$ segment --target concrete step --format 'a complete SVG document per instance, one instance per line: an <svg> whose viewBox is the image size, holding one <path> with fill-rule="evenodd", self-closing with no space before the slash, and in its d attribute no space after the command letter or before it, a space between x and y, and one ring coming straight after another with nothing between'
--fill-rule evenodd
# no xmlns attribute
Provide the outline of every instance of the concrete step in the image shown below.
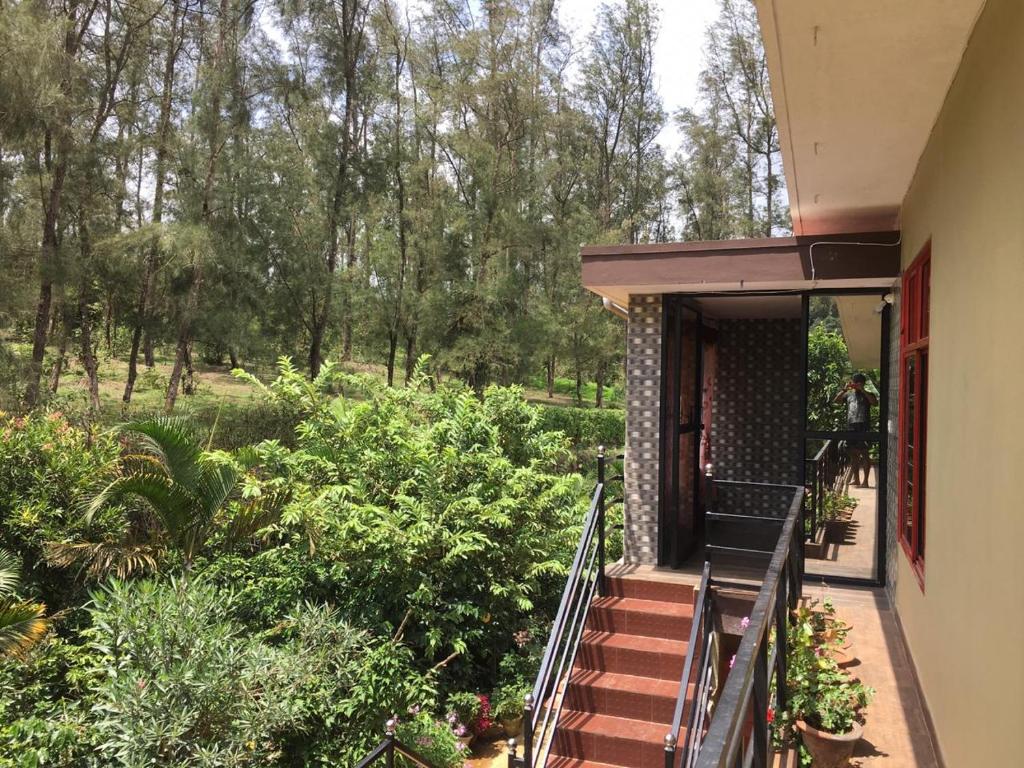
<svg viewBox="0 0 1024 768"><path fill-rule="evenodd" d="M594 600L590 610L587 623L587 630L662 638L674 640L687 640L693 613L692 604L609 596Z"/></svg>
<svg viewBox="0 0 1024 768"><path fill-rule="evenodd" d="M577 711L568 711L563 714L552 744L552 754L580 760L630 768L663 768L665 761L664 740L667 730L665 724Z"/></svg>
<svg viewBox="0 0 1024 768"><path fill-rule="evenodd" d="M670 725L673 716L680 682L591 670L577 669L570 678L565 706L572 710Z"/></svg>
<svg viewBox="0 0 1024 768"><path fill-rule="evenodd" d="M643 676L679 682L688 644L686 640L657 638L638 635L619 634L597 631L586 631L583 636L576 663L578 668L601 670L619 674Z"/></svg>
<svg viewBox="0 0 1024 768"><path fill-rule="evenodd" d="M610 596L632 598L665 602L687 603L692 604L694 600L694 586L690 584L668 581L649 580L641 577L621 576L606 576L606 590Z"/></svg>

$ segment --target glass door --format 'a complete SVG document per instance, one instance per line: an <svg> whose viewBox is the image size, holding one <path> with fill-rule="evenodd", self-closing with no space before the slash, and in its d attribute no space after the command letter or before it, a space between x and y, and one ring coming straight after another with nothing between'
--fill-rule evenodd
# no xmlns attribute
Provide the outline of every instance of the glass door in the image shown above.
<svg viewBox="0 0 1024 768"><path fill-rule="evenodd" d="M884 521L888 340L887 335L889 306L880 293L810 295L805 302L806 340L806 409L804 471L806 493L804 512L805 534L805 570L809 575L875 582L881 577L880 553L885 540Z"/></svg>

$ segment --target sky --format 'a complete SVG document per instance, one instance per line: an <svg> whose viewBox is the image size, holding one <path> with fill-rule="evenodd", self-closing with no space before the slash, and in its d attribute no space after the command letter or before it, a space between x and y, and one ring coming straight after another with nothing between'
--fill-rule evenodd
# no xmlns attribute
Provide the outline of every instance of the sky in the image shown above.
<svg viewBox="0 0 1024 768"><path fill-rule="evenodd" d="M705 30L717 15L718 0L652 0L659 12L660 31L656 45L654 66L657 85L668 119L658 139L670 158L679 146L679 135L672 117L681 107L693 107L697 100L697 79L702 66ZM584 54L586 38L593 26L601 0L559 0L558 5L560 18L564 26L572 32L575 49ZM285 49L286 43L270 16L265 14L260 19L261 25L271 38ZM421 0L400 0L407 7L416 8Z"/></svg>
<svg viewBox="0 0 1024 768"><path fill-rule="evenodd" d="M697 98L697 79L702 66L705 30L717 15L718 0L655 0L654 4L659 8L660 30L655 51L654 66L658 89L663 99L665 111L671 117L658 138L668 156L672 156L678 146L678 134L671 116L681 108L695 105ZM581 48L593 24L601 0L560 0L560 16L566 28L572 30L577 47Z"/></svg>

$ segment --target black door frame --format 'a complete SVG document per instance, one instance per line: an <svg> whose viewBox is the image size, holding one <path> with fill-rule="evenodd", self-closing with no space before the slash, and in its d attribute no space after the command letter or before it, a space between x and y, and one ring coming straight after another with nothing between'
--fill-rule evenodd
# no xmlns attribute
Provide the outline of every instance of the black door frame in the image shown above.
<svg viewBox="0 0 1024 768"><path fill-rule="evenodd" d="M806 569L807 560L801 556L806 576L827 579L830 583L877 587L885 585L887 557L888 489L888 456L890 397L891 305L883 299L894 290L886 287L761 291L740 292L736 291L663 294L659 443L658 562L660 566L679 567L685 558L678 546L678 531L667 504L667 480L678 482L678 460L672 461L672 478L665 477L671 444L676 446L673 456L677 456L680 432L676 418L676 428L671 430L672 444L665 439L666 410L668 403L666 380L669 358L668 343L668 307L670 303L689 309L697 314L697 391L694 463L694 513L700 515L700 478L699 455L700 429L703 423L703 398L701 394L703 371L703 314L688 299L723 297L749 297L791 295L801 297L801 399L802 407L800 475L805 485L807 440L849 437L846 433L809 430L807 426L807 393L809 313L810 297L817 296L875 295L884 304L881 314L879 405L879 430L863 435L868 440L877 441L879 448L877 478L875 578L861 578L815 573ZM675 373L677 394L682 372L678 369ZM678 323L682 314L677 312Z"/></svg>
<svg viewBox="0 0 1024 768"><path fill-rule="evenodd" d="M679 453L681 437L688 434L692 436L692 470L693 486L691 490L694 519L694 534L703 527L698 521L700 517L701 487L699 466L701 433L703 425L703 313L683 295L673 294L663 296L661 375L659 422L659 477L658 532L658 565L679 568L695 547L696 541L684 548L678 524L678 509L679 487L681 483ZM695 355L694 378L694 404L690 419L684 424L679 404L683 378L684 324L686 311L693 314ZM670 366L673 350L678 364ZM671 350L670 339L675 339L675 349ZM668 374L673 377L669 386Z"/></svg>

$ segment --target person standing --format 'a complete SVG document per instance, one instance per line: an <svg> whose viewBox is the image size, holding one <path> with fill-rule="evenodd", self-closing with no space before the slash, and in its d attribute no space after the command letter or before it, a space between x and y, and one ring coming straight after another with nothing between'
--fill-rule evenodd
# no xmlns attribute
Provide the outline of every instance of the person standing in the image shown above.
<svg viewBox="0 0 1024 768"><path fill-rule="evenodd" d="M867 380L863 373L856 373L840 392L834 398L834 403L841 403L846 406L848 431L864 433L870 432L870 408L878 404L878 397L865 389ZM863 440L847 440L847 445L850 455L852 479L852 485L862 485L859 477L863 467L863 486L868 486L871 465L867 443Z"/></svg>

